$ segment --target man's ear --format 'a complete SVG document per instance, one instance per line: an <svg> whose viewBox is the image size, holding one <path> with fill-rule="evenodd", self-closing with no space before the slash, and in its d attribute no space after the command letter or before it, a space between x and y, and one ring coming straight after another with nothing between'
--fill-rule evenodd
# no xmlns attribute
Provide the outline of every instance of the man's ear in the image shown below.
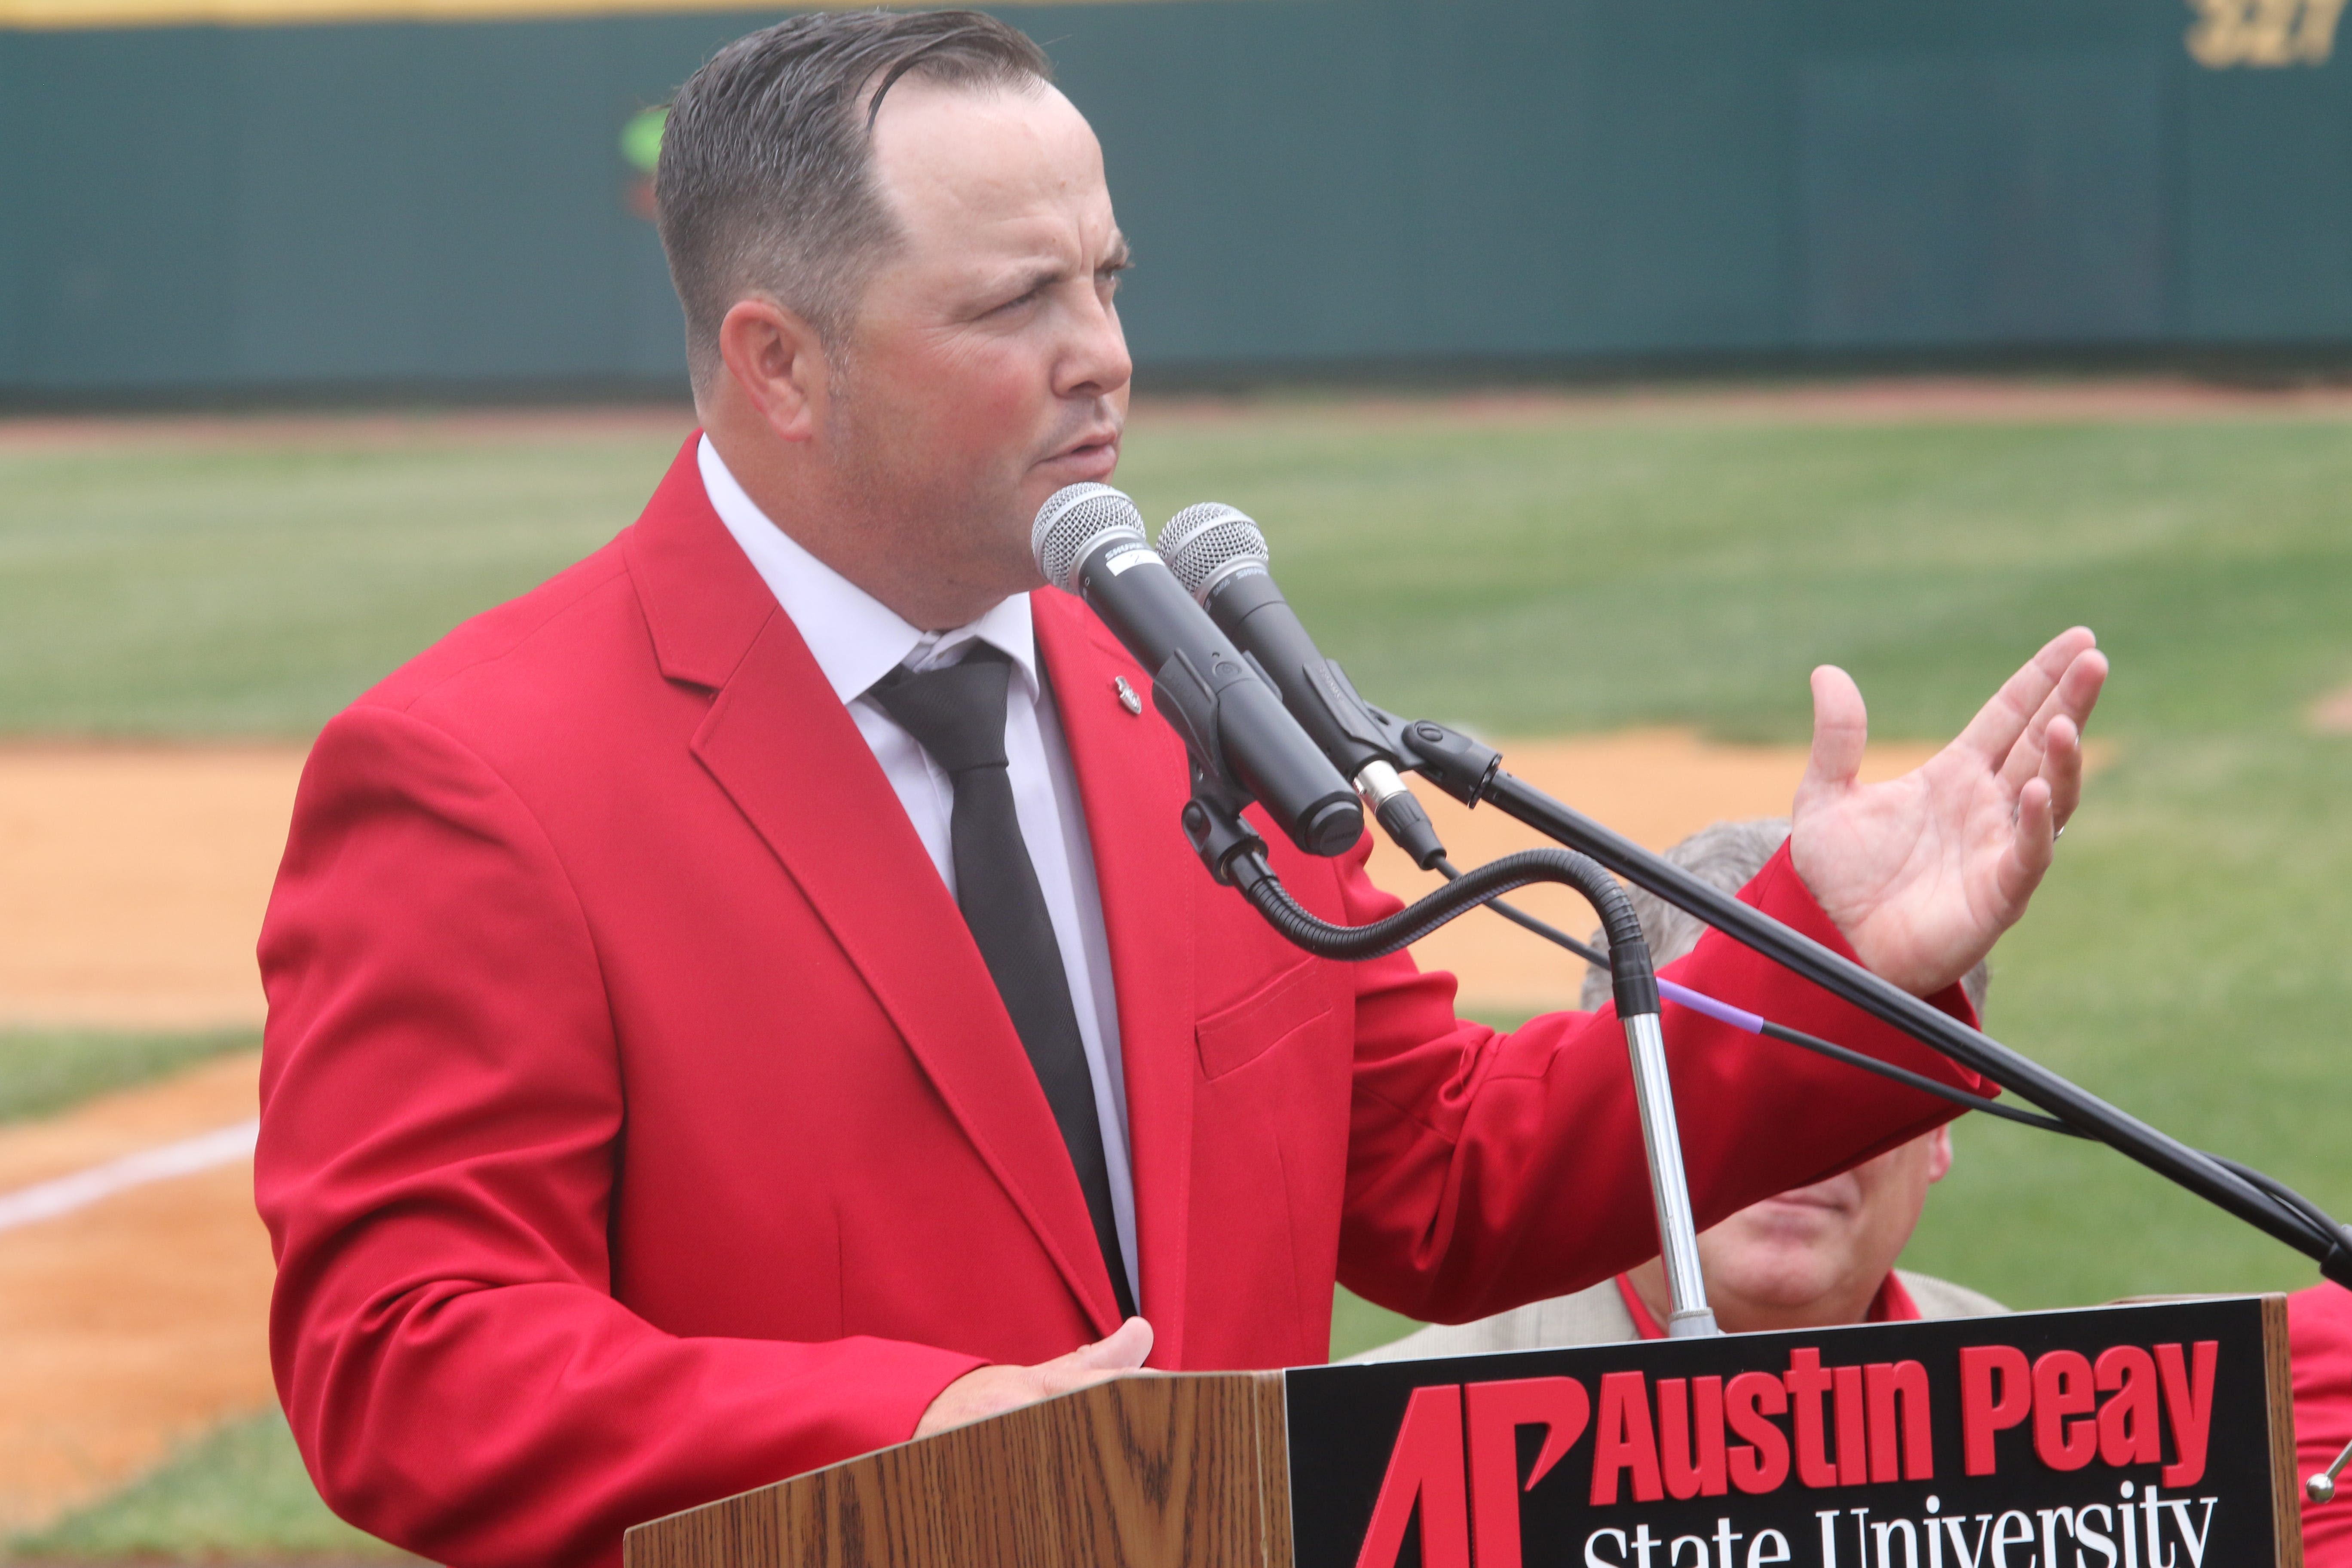
<svg viewBox="0 0 2352 1568"><path fill-rule="evenodd" d="M1954 1158L1948 1124L1938 1127L1926 1136L1928 1143L1926 1172L1927 1182L1932 1184L1944 1179L1949 1173Z"/></svg>
<svg viewBox="0 0 2352 1568"><path fill-rule="evenodd" d="M732 305L722 321L718 339L725 374L779 437L788 441L808 441L819 435L827 407L829 368L819 335L804 318L768 299L749 297Z"/></svg>

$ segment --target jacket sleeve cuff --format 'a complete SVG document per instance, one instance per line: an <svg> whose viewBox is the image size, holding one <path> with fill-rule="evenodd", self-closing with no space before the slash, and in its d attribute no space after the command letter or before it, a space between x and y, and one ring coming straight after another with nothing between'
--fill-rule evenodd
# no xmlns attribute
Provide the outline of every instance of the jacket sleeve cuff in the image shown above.
<svg viewBox="0 0 2352 1568"><path fill-rule="evenodd" d="M1998 1087L1898 1030L1719 932L1710 931L1702 939L1701 950L1668 968L1680 979L1686 964L1693 973L1732 971L1739 975L1737 992L1757 999L1757 1010L1775 1023L1820 1036L1982 1095L1998 1094ZM1786 843L1738 895L1741 900L1842 957L1859 963L1858 956L1796 870ZM1978 1014L1957 982L1924 1000L1973 1030L1980 1026ZM1718 994L1704 984L1696 988Z"/></svg>
<svg viewBox="0 0 2352 1568"><path fill-rule="evenodd" d="M1789 842L1784 842L1739 897L1770 916L1857 964L1861 961L1832 918L1822 910L1794 867ZM1924 999L1970 1028L1980 1027L1980 1020L1959 984L1956 983Z"/></svg>
<svg viewBox="0 0 2352 1568"><path fill-rule="evenodd" d="M982 1357L908 1342L869 1340L866 1342L882 1353L876 1356L875 1378L866 1390L866 1400L876 1420L869 1449L911 1441L925 1413L951 1384L991 1363Z"/></svg>

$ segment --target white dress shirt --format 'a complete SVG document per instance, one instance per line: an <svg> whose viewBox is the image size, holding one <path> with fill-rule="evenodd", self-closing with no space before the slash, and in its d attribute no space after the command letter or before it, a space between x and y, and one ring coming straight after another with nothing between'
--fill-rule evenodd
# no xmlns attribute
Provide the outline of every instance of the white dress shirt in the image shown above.
<svg viewBox="0 0 2352 1568"><path fill-rule="evenodd" d="M1141 1302L1127 1110L1112 974L1094 864L1074 771L1049 690L1040 678L1030 603L1025 594L1008 598L969 625L943 633L922 632L823 563L771 521L737 483L706 435L697 452L701 478L717 513L792 620L870 748L951 896L955 893L950 833L954 784L910 735L864 693L901 663L918 671L956 662L975 640L987 643L1010 657L1015 675L1008 683L1005 746L1018 822L1051 920L1092 1079L1117 1233L1131 1297Z"/></svg>

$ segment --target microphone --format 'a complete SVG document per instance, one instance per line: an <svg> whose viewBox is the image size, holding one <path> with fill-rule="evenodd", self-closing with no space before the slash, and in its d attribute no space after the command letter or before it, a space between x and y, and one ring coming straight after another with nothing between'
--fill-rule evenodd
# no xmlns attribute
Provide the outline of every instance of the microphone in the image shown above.
<svg viewBox="0 0 2352 1568"><path fill-rule="evenodd" d="M1262 531L1247 515L1221 502L1191 505L1172 517L1160 531L1157 550L1176 579L1214 622L1271 679L1292 715L1370 805L1387 832L1423 871L1433 868L1445 854L1433 826L1398 773L1399 757L1383 738L1383 730L1338 666L1323 657L1268 573L1270 553Z"/></svg>
<svg viewBox="0 0 2352 1568"><path fill-rule="evenodd" d="M1081 483L1059 489L1041 507L1033 528L1032 551L1046 581L1083 598L1152 676L1154 703L1186 742L1195 765L1228 791L1261 801L1282 831L1304 852L1332 857L1350 848L1363 833L1362 809L1349 786L1284 706L1279 696L1185 592L1148 542L1140 514L1129 496L1105 484Z"/></svg>

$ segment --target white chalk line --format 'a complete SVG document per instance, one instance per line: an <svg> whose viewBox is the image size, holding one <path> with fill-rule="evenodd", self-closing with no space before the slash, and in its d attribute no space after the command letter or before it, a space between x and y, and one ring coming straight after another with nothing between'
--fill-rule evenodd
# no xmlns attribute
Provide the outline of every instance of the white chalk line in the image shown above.
<svg viewBox="0 0 2352 1568"><path fill-rule="evenodd" d="M256 1147L259 1121L253 1119L183 1140L135 1152L73 1173L0 1194L0 1232L64 1215L121 1193L152 1183L196 1173L249 1156Z"/></svg>

